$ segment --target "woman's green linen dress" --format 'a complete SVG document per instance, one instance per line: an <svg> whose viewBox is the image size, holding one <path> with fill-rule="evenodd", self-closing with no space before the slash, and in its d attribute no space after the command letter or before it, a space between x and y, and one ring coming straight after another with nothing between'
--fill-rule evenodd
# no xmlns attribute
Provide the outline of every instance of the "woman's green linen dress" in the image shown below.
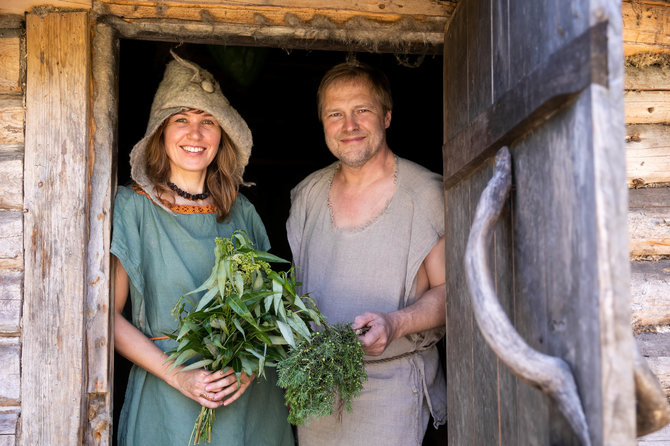
<svg viewBox="0 0 670 446"><path fill-rule="evenodd" d="M115 201L111 252L120 260L130 279L130 294L132 305L132 323L149 338L158 337L174 331L178 324L170 312L180 296L196 288L209 276L214 260L215 237L228 237L237 229L245 230L258 249L269 250L269 243L265 229L252 204L240 194L224 223L217 223L213 206L173 206L174 216L155 204L138 188L119 187ZM196 419L201 409L200 404L186 397L163 381L139 367L132 366L119 423L118 445L122 446L187 445ZM212 445L249 446L273 445L292 446L294 442L281 391L275 384L276 378L274 369L266 368L266 379L256 378L243 395L229 406L216 408L216 417L212 432ZM174 348L174 341L168 339L154 342L164 351Z"/></svg>

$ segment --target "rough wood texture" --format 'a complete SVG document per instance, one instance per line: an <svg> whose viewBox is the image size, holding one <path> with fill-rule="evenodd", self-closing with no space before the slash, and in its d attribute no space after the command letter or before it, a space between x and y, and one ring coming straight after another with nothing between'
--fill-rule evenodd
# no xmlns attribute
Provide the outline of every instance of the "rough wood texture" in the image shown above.
<svg viewBox="0 0 670 446"><path fill-rule="evenodd" d="M5 269L15 269L23 267L23 227L22 214L19 212L0 210L0 270Z"/></svg>
<svg viewBox="0 0 670 446"><path fill-rule="evenodd" d="M444 174L447 187L464 177L484 159L490 157L502 146L510 143L542 123L559 108L563 106L577 94L592 83L607 84L607 70L606 23L600 23L548 57L548 60L518 81L511 89L491 105L485 108L475 103L471 103L471 122L447 141L451 156L444 159ZM474 63L474 72L470 74L472 99L483 91L486 105L490 104L491 92L487 94L488 83L483 81L484 89L473 87L483 82L477 78L478 66L490 66L485 63ZM473 48L474 54L486 54L481 49ZM473 110L477 110L478 116L473 116Z"/></svg>
<svg viewBox="0 0 670 446"><path fill-rule="evenodd" d="M2 445L3 437L9 438L13 439L16 433L16 429L18 417L20 410L18 407L0 407L0 445ZM12 441L11 443L6 443L8 444L15 445Z"/></svg>
<svg viewBox="0 0 670 446"><path fill-rule="evenodd" d="M24 125L25 113L23 105L23 101L21 97L15 97L4 95L0 95L0 144L5 144L9 145L16 144L24 144Z"/></svg>
<svg viewBox="0 0 670 446"><path fill-rule="evenodd" d="M90 21L86 12L57 12L39 16L28 13L26 22L27 54L27 78L26 103L40 105L28 108L26 119L25 167L24 189L25 273L22 340L21 437L23 444L82 444L83 429L87 420L85 353L86 266L88 221L88 161L90 118Z"/></svg>
<svg viewBox="0 0 670 446"><path fill-rule="evenodd" d="M629 91L625 92L624 96L625 104L625 122L628 124L641 124L664 123L670 122L670 91Z"/></svg>
<svg viewBox="0 0 670 446"><path fill-rule="evenodd" d="M656 183L670 183L670 126L663 124L640 124L626 126L626 146L627 180L630 187Z"/></svg>
<svg viewBox="0 0 670 446"><path fill-rule="evenodd" d="M659 261L637 261L631 262L632 321L634 330L638 332L645 331L652 331L659 327L670 326L670 280L670 260L663 260ZM665 372L670 374L670 368ZM670 354L670 344L668 348Z"/></svg>
<svg viewBox="0 0 670 446"><path fill-rule="evenodd" d="M629 194L629 203L628 224L630 243L630 253L631 257L655 255L670 255L670 188L646 188L644 189L630 189Z"/></svg>
<svg viewBox="0 0 670 446"><path fill-rule="evenodd" d="M14 269L0 268L0 335L6 336L11 335L18 336L20 332L21 296L21 292L23 280L23 269Z"/></svg>
<svg viewBox="0 0 670 446"><path fill-rule="evenodd" d="M17 93L22 91L20 79L20 38L17 36L11 36L7 37L0 37L0 93Z"/></svg>
<svg viewBox="0 0 670 446"><path fill-rule="evenodd" d="M4 153L0 152L0 177L3 181L0 181L0 208L5 210L9 209L20 210L23 206L23 157L21 153Z"/></svg>
<svg viewBox="0 0 670 446"><path fill-rule="evenodd" d="M56 8L85 9L91 9L92 0L49 0L46 2L43 0L4 0L0 6L0 14L18 14L22 15L37 6L42 6L47 4L51 7Z"/></svg>
<svg viewBox="0 0 670 446"><path fill-rule="evenodd" d="M109 252L112 214L111 207L114 193L112 179L115 175L113 158L116 145L117 102L118 92L117 81L119 49L118 39L111 27L100 24L94 30L92 67L94 87L93 91L95 131L93 148L95 155L91 180L88 257L87 326L87 353L89 417L85 433L86 445L112 445L113 396L112 377L113 366L111 360L113 353L111 310L110 305L110 256Z"/></svg>
<svg viewBox="0 0 670 446"><path fill-rule="evenodd" d="M3 364L0 368L0 406L18 406L20 395L20 338L16 337L0 337L0 364Z"/></svg>
<svg viewBox="0 0 670 446"><path fill-rule="evenodd" d="M658 378L661 385L670 400L670 333L640 333L635 336L641 355L646 358L650 368Z"/></svg>
<svg viewBox="0 0 670 446"><path fill-rule="evenodd" d="M670 52L670 28L668 24L670 20L670 9L665 1L624 0L621 6L623 21L623 42L624 52L626 56L644 52Z"/></svg>
<svg viewBox="0 0 670 446"><path fill-rule="evenodd" d="M670 90L670 67L658 65L651 65L643 67L631 66L627 65L625 69L625 81L624 88L627 90Z"/></svg>

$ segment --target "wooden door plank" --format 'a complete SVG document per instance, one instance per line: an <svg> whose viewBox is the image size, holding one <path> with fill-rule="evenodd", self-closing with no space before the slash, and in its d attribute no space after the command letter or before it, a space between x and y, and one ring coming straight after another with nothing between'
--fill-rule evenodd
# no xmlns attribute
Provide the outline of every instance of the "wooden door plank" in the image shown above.
<svg viewBox="0 0 670 446"><path fill-rule="evenodd" d="M447 295L446 365L447 369L447 407L457 407L458 410L448 410L448 445L453 446L476 443L474 436L474 400L478 396L474 393L473 352L473 332L476 328L466 284L463 260L471 221L469 209L469 181L464 181L445 192L446 235Z"/></svg>
<svg viewBox="0 0 670 446"><path fill-rule="evenodd" d="M448 139L450 157L445 162L445 182L448 186L465 177L484 160L491 157L497 149L513 141L543 122L558 109L566 104L577 94L592 83L607 84L606 25L601 23L590 29L552 55L532 72L515 83L513 87L488 108L477 115L470 123Z"/></svg>
<svg viewBox="0 0 670 446"><path fill-rule="evenodd" d="M469 0L464 4L467 24L467 37L469 55L467 59L469 122L474 119L492 104L492 61L491 8L491 0Z"/></svg>
<svg viewBox="0 0 670 446"><path fill-rule="evenodd" d="M510 44L509 35L510 31L509 0L492 0L491 22L492 46L493 44L492 59L492 69L493 80L492 84L493 92L493 103L497 100L510 88L511 70Z"/></svg>
<svg viewBox="0 0 670 446"><path fill-rule="evenodd" d="M85 353L86 250L88 223L88 159L90 116L90 31L88 14L84 12L56 12L39 16L28 13L26 21L27 51L27 78L26 103L41 105L28 108L26 118L25 164L24 192L25 278L22 341L22 425L21 437L24 444L81 444L83 428L86 422L85 390L86 386Z"/></svg>
<svg viewBox="0 0 670 446"><path fill-rule="evenodd" d="M467 66L464 62L467 58L467 46L465 45L467 28L463 10L462 2L456 12L457 15L445 32L444 42L445 64L445 82L444 87L445 103L444 126L445 142L449 140L455 133L465 127L469 121L469 105L467 100L468 88ZM462 149L456 147L446 146L443 150L445 164L450 157L454 156L454 151Z"/></svg>

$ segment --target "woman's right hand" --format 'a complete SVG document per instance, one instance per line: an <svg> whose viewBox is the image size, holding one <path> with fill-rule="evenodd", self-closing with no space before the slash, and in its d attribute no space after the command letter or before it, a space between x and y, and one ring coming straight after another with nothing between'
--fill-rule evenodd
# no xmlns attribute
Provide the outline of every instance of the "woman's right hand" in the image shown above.
<svg viewBox="0 0 670 446"><path fill-rule="evenodd" d="M181 393L197 402L203 406L214 409L231 403L241 396L255 377L255 373L251 378L242 372L239 383L237 376L230 367L225 371L221 371L211 372L204 369L199 369L182 372L174 373L172 377L173 386L178 389ZM228 396L231 396L224 401L222 399Z"/></svg>

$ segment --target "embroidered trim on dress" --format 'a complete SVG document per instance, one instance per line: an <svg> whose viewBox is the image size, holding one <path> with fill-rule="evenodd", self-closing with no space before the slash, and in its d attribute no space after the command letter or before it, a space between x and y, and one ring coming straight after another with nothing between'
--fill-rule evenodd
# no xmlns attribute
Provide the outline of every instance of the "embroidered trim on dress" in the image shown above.
<svg viewBox="0 0 670 446"><path fill-rule="evenodd" d="M172 211L179 214L208 214L217 213L217 207L214 205L205 205L201 206L195 205L181 205L175 204L163 199L159 198L163 204ZM142 188L135 184L135 185L129 187L137 193L146 197L155 203L148 194Z"/></svg>
<svg viewBox="0 0 670 446"><path fill-rule="evenodd" d="M386 213L397 191L398 167L398 156L394 154L394 158L395 168L393 174L393 184L396 185L396 190L393 194L387 201L381 212L371 218L369 221L357 226L350 228L343 228L339 227L335 224L334 211L330 196L330 192L335 173L341 168L341 162L338 162L337 166L334 168L328 184L327 205L329 212L332 226L337 230L351 232L362 232L373 224Z"/></svg>

